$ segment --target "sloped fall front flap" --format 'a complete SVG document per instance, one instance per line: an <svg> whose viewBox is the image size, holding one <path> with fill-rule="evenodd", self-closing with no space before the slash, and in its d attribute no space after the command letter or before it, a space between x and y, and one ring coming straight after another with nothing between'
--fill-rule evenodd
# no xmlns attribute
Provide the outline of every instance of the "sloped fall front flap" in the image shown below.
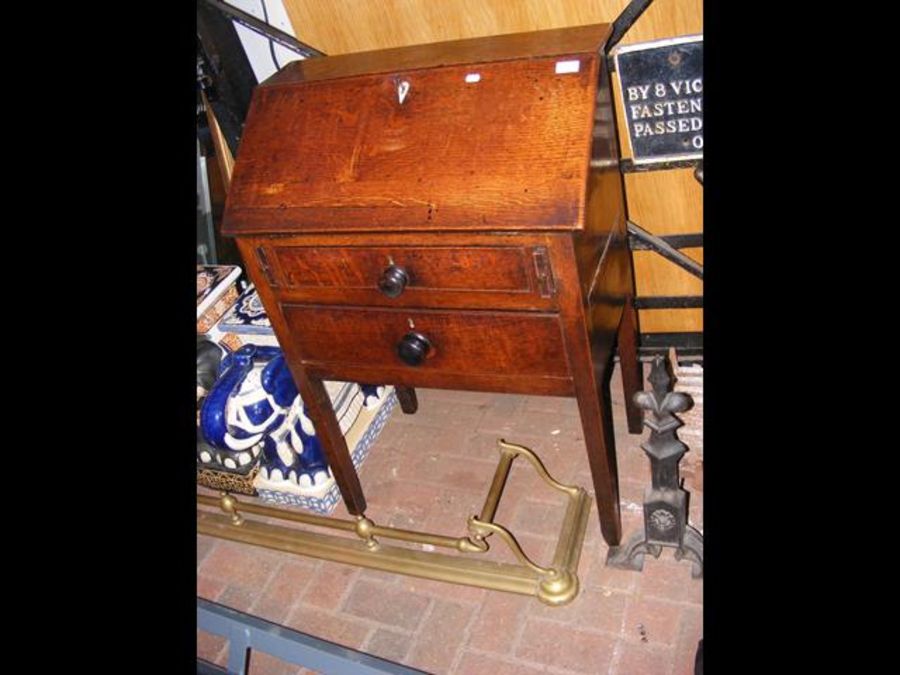
<svg viewBox="0 0 900 675"><path fill-rule="evenodd" d="M574 229L582 227L597 82L598 54L609 27L589 26L330 57L292 64L256 89L237 158L222 231L231 235L271 232Z"/></svg>

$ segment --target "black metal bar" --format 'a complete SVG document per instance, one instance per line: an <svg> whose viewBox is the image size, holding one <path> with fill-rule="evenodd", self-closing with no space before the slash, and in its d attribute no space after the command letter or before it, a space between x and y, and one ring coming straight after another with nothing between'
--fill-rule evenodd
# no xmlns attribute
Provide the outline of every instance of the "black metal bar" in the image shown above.
<svg viewBox="0 0 900 675"><path fill-rule="evenodd" d="M690 234L664 235L655 235L659 239L663 241L674 249L699 248L703 247L703 233L692 233ZM651 245L638 237L633 235L629 235L629 246L632 251L637 250L655 250Z"/></svg>
<svg viewBox="0 0 900 675"><path fill-rule="evenodd" d="M632 173L685 168L694 168L703 160L699 159L677 160L671 160L656 162L649 164L635 164L631 158L624 158L620 161L619 168L624 173Z"/></svg>
<svg viewBox="0 0 900 675"><path fill-rule="evenodd" d="M618 43L637 20L649 6L653 0L632 0L613 22L613 28L610 37L607 42L606 49L607 54Z"/></svg>
<svg viewBox="0 0 900 675"><path fill-rule="evenodd" d="M251 642L251 635L250 631L244 630L230 630L228 634L228 671L235 675L246 675L249 665Z"/></svg>
<svg viewBox="0 0 900 675"><path fill-rule="evenodd" d="M653 352L666 351L670 348L674 347L679 353L679 357L683 350L703 350L703 332L663 332L661 333L642 333L640 336L640 347L641 351Z"/></svg>
<svg viewBox="0 0 900 675"><path fill-rule="evenodd" d="M323 673L340 673L348 675L418 675L424 672L297 631L198 597L197 602L197 627L201 630L226 637L231 642L249 645L251 650L266 652L282 660Z"/></svg>
<svg viewBox="0 0 900 675"><path fill-rule="evenodd" d="M254 16L218 0L202 0L208 5L218 10L235 21L273 41L307 58L324 56L324 53L298 40L293 36L270 25Z"/></svg>
<svg viewBox="0 0 900 675"><path fill-rule="evenodd" d="M693 308L703 308L703 296L649 296L647 297L636 297L634 300L634 305L636 309L670 309Z"/></svg>
<svg viewBox="0 0 900 675"><path fill-rule="evenodd" d="M645 230L631 221L627 221L627 226L630 237L637 238L649 247L650 249L684 269L693 275L701 279L703 278L703 266L699 263L677 250L661 238Z"/></svg>

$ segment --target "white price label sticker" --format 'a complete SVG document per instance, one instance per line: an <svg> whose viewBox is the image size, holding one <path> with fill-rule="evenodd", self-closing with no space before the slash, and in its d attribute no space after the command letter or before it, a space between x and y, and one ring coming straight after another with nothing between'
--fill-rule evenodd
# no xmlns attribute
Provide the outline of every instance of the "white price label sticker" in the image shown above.
<svg viewBox="0 0 900 675"><path fill-rule="evenodd" d="M555 69L556 74L566 74L579 72L580 68L580 60L566 60L556 62Z"/></svg>

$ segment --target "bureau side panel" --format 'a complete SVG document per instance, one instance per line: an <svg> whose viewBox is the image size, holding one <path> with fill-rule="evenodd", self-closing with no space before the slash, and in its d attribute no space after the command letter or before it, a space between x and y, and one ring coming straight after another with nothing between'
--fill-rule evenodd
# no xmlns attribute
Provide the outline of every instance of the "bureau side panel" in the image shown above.
<svg viewBox="0 0 900 675"><path fill-rule="evenodd" d="M587 327L590 336L595 367L601 372L609 365L615 345L617 332L627 296L633 295L634 285L630 251L627 246L627 216L622 177L618 169L619 159L609 77L603 62L598 78L591 161L592 167L588 175L584 231L574 233L573 241L577 262Z"/></svg>

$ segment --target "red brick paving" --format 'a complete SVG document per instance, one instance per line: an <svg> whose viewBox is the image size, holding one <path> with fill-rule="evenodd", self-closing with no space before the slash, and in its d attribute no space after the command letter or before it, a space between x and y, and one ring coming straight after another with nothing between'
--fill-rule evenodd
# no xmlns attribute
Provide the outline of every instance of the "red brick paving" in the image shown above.
<svg viewBox="0 0 900 675"><path fill-rule="evenodd" d="M634 595L626 603L625 612L624 633L627 638L636 641L669 646L675 645L677 639L682 608L680 604Z"/></svg>
<svg viewBox="0 0 900 675"><path fill-rule="evenodd" d="M666 648L644 643L633 644L625 643L622 647L619 659L613 671L618 675L655 675L669 672L674 656L673 648Z"/></svg>
<svg viewBox="0 0 900 675"><path fill-rule="evenodd" d="M296 557L293 559L285 560L274 575L251 611L254 615L276 623L284 623L292 608L291 598L300 597L315 577L316 565L314 561Z"/></svg>
<svg viewBox="0 0 900 675"><path fill-rule="evenodd" d="M622 632L624 609L630 596L624 593L595 588L584 588L579 596L581 600L562 607L550 607L538 602L528 604L527 611L529 616L574 626L589 626L593 629L616 635Z"/></svg>
<svg viewBox="0 0 900 675"><path fill-rule="evenodd" d="M320 563L319 567L306 586L306 591L303 595L304 604L331 610L340 605L342 601L350 592L352 585L359 573L359 569L344 565L325 565Z"/></svg>
<svg viewBox="0 0 900 675"><path fill-rule="evenodd" d="M374 627L371 623L343 615L327 612L317 607L301 604L293 609L284 624L291 628L355 649L360 648Z"/></svg>
<svg viewBox="0 0 900 675"><path fill-rule="evenodd" d="M228 541L218 541L199 567L199 573L204 574L227 583L251 589L261 589L266 584L278 565L276 558L269 552L254 547Z"/></svg>
<svg viewBox="0 0 900 675"><path fill-rule="evenodd" d="M197 657L205 660L224 665L224 660L217 658L226 647L226 641L224 638L198 630L197 633Z"/></svg>
<svg viewBox="0 0 900 675"><path fill-rule="evenodd" d="M476 608L471 605L436 599L432 602L431 614L420 624L419 633L424 639L417 640L407 662L411 665L432 672L448 672L453 664L461 648L465 644L467 637L467 629L475 614Z"/></svg>
<svg viewBox="0 0 900 675"><path fill-rule="evenodd" d="M684 602L702 604L702 584L692 579L691 572L692 565L685 561L677 562L671 557L673 553L664 551L659 560L652 558L646 558L644 568L638 579L641 594L648 597L678 602Z"/></svg>
<svg viewBox="0 0 900 675"><path fill-rule="evenodd" d="M219 603L235 609L242 612L250 612L251 608L255 605L260 596L260 590L251 590L243 587L228 585L216 600Z"/></svg>
<svg viewBox="0 0 900 675"><path fill-rule="evenodd" d="M198 565L203 561L216 542L214 538L204 535L197 535L197 559Z"/></svg>
<svg viewBox="0 0 900 675"><path fill-rule="evenodd" d="M223 582L198 574L197 583L197 596L214 601L218 598L227 585Z"/></svg>
<svg viewBox="0 0 900 675"><path fill-rule="evenodd" d="M353 585L343 609L348 614L410 631L415 629L423 619L431 603L429 598L408 593L394 586L386 586L378 582L367 579L359 581Z"/></svg>
<svg viewBox="0 0 900 675"><path fill-rule="evenodd" d="M411 634L378 627L371 635L368 641L364 646L365 651L376 656L396 662L404 662L412 641Z"/></svg>
<svg viewBox="0 0 900 675"><path fill-rule="evenodd" d="M608 672L612 659L616 636L603 633L596 633L550 621L528 619L519 641L516 655L528 661L548 666L555 666L581 673L595 674Z"/></svg>
<svg viewBox="0 0 900 675"><path fill-rule="evenodd" d="M406 592L421 595L426 595L443 600L450 600L461 603L465 603L481 606L489 592L487 589L445 583L434 580L396 575L392 575L395 579L397 585Z"/></svg>
<svg viewBox="0 0 900 675"><path fill-rule="evenodd" d="M263 672L269 675L296 675L298 671L298 666L281 660L263 652L256 652L251 650L248 673L256 673Z"/></svg>
<svg viewBox="0 0 900 675"><path fill-rule="evenodd" d="M481 607L478 618L471 631L468 644L476 649L497 654L511 654L514 641L524 623L527 607L534 599L519 595L491 592Z"/></svg>
<svg viewBox="0 0 900 675"><path fill-rule="evenodd" d="M702 638L702 607L698 605L686 605L683 610L679 631L679 639L676 647L672 675L693 675L698 640Z"/></svg>
<svg viewBox="0 0 900 675"><path fill-rule="evenodd" d="M526 665L522 662L509 659L503 659L491 654L468 651L464 651L459 666L456 671L468 675L532 675L547 672L544 668Z"/></svg>
<svg viewBox="0 0 900 675"><path fill-rule="evenodd" d="M572 604L559 608L546 607L533 598L401 576L291 555L198 535L198 594L311 634L434 673L477 675L608 673L619 675L692 675L697 642L702 638L702 580L692 580L690 561L674 561L671 549L664 549L660 559L646 558L641 574L605 567L606 552L594 509L579 566L582 591ZM460 536L465 532L465 518L479 511L496 462L498 436L533 448L558 480L580 483L593 492L574 399L419 390L420 412L409 417L396 410L360 473L370 506L368 514L378 522ZM538 563L549 561L563 510L557 498L517 459L496 520L510 528ZM619 465L625 539L642 524L640 502L649 479L648 462L638 444L647 437L627 434L619 373L613 379L613 409ZM198 656L224 665L228 647L222 639L198 631ZM292 675L311 672L261 655L251 666L250 675ZM691 495L691 523L702 529L702 492ZM491 559L512 560L500 541L492 541ZM402 482L415 474L422 478L412 485ZM335 516L349 517L340 504Z"/></svg>

